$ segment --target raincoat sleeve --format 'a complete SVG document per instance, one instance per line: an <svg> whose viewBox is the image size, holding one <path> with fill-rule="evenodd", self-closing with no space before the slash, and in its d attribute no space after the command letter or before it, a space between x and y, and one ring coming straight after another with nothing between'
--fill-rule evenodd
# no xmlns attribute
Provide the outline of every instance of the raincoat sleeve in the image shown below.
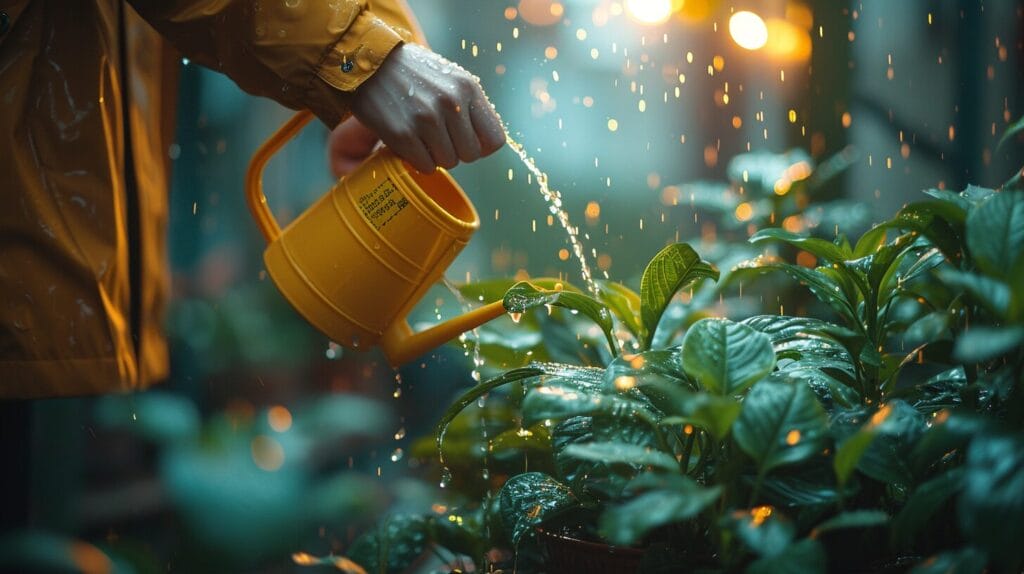
<svg viewBox="0 0 1024 574"><path fill-rule="evenodd" d="M293 109L310 109L329 126L335 126L348 112L352 93L375 72L390 52L403 41L423 42L422 33L403 0L129 0L134 9L190 60L226 74L248 93L269 97Z"/></svg>

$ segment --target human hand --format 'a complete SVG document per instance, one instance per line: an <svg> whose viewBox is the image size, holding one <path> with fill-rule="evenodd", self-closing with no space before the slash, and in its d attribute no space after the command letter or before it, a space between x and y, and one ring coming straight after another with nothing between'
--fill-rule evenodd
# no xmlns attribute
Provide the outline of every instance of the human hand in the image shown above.
<svg viewBox="0 0 1024 574"><path fill-rule="evenodd" d="M438 167L451 168L461 161L471 162L497 151L505 142L505 133L499 117L484 93L477 78L464 69L426 48L413 44L403 44L392 51L378 70L355 92L351 108L355 116L397 154L421 172L430 173Z"/></svg>
<svg viewBox="0 0 1024 574"><path fill-rule="evenodd" d="M328 140L328 159L331 171L336 178L340 178L350 173L364 161L374 150L381 140L374 131L364 125L355 116L350 116L331 131Z"/></svg>

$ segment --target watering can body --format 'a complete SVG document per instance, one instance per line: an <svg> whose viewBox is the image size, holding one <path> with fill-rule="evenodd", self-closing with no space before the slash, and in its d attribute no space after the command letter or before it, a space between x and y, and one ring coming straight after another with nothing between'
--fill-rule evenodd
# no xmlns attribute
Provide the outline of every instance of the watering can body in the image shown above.
<svg viewBox="0 0 1024 574"><path fill-rule="evenodd" d="M282 294L304 318L332 340L350 349L380 346L391 365L401 365L505 312L500 300L415 334L405 317L459 253L479 226L479 216L465 193L444 170L422 175L385 148L381 148L284 229L279 228L267 206L261 183L262 169L271 156L313 117L307 112L299 112L260 148L252 159L246 184L250 208L268 244L264 256L266 269Z"/></svg>

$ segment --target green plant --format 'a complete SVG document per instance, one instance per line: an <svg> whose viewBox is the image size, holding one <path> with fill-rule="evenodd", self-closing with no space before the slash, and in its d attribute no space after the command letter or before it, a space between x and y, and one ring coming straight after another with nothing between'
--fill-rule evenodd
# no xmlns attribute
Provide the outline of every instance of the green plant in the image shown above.
<svg viewBox="0 0 1024 574"><path fill-rule="evenodd" d="M699 279L718 279L719 274L687 245L671 245L648 264L639 295L618 284L593 299L579 292L516 284L506 293L506 304L517 313L542 305L562 305L593 321L609 343L609 361L601 367L538 363L509 371L468 391L439 423L439 434L464 406L508 383L518 388L521 430L543 436L551 463L507 479L491 506L495 524L521 553L534 556L535 527L556 528L616 544L642 544L649 567L683 556L728 570L771 571L877 568L914 559L923 571L950 566L1015 572L1024 558L1015 544L1024 515L1024 397L1024 194L1008 189L1000 193L973 187L961 193L930 190L931 199L909 205L852 244L841 235L833 242L770 228L752 235L751 242L810 253L819 265L809 267L783 262L776 251L731 272L732 281L776 271L794 278L835 313L823 318L759 315L739 321L704 317L688 327L679 345L651 348L666 304L676 291ZM619 352L613 335L617 328L636 338L639 352ZM875 552L849 549L869 545Z"/></svg>

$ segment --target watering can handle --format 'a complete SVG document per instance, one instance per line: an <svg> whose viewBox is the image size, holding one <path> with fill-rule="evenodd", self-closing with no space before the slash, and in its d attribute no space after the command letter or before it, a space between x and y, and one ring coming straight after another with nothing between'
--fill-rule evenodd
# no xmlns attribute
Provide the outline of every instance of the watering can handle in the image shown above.
<svg viewBox="0 0 1024 574"><path fill-rule="evenodd" d="M406 363L442 345L458 336L506 313L503 301L495 301L418 333L414 332L404 317L398 317L383 333L380 344L390 364L396 366ZM246 174L245 189L248 206L261 232L268 244L272 243L281 236L282 230L269 209L262 185L262 172L269 159L305 127L313 117L312 113L304 110L298 112L276 131L253 155Z"/></svg>
<svg viewBox="0 0 1024 574"><path fill-rule="evenodd" d="M262 176L263 170L269 159L305 127L314 116L308 109L296 113L267 140L260 146L251 159L246 175L245 184L246 199L250 210L261 232L268 244L276 240L281 234L281 229L268 207L266 198L263 192Z"/></svg>

